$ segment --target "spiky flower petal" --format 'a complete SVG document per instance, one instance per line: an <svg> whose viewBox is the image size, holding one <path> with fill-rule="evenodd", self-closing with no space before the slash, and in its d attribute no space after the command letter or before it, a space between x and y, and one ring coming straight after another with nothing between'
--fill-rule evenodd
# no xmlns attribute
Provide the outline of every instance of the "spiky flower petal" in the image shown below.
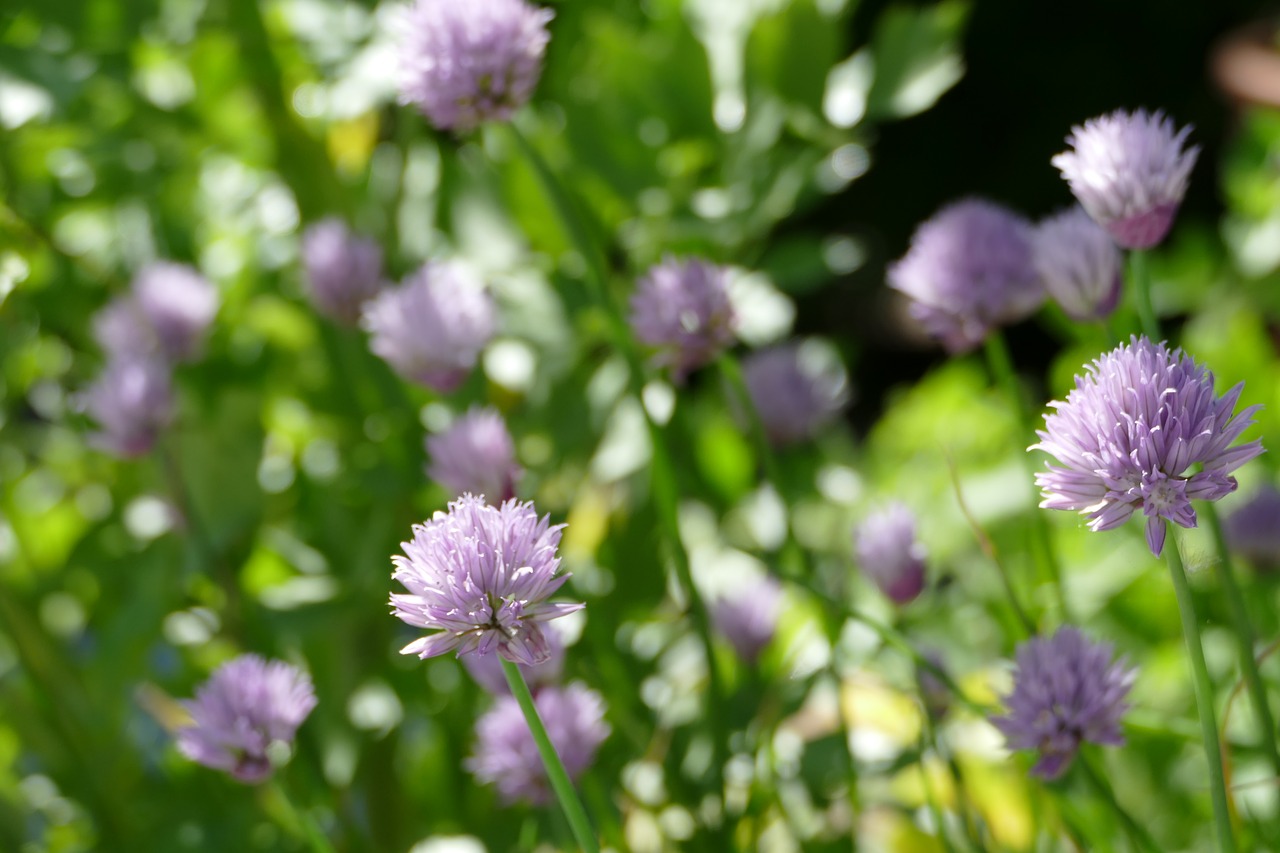
<svg viewBox="0 0 1280 853"><path fill-rule="evenodd" d="M1258 405L1234 413L1244 383L1235 386L1220 398L1215 395L1213 375L1180 349L1170 351L1164 343L1154 344L1144 337L1137 337L1092 362L1063 402L1053 401L1038 442L1029 449L1041 449L1059 461L1035 477L1043 493L1042 508L1078 511L1089 519L1090 530L1108 530L1121 525L1140 509L1147 520L1146 533L1150 550L1158 557L1165 541L1166 519L1184 527L1196 527L1197 517L1191 499L1218 500L1238 487L1232 472L1264 451L1260 441L1233 444L1252 423ZM1198 463L1200 470L1189 473Z"/></svg>
<svg viewBox="0 0 1280 853"><path fill-rule="evenodd" d="M982 198L969 198L947 205L915 230L908 253L888 269L889 285L912 299L910 314L952 353L965 352L981 344L993 328L1025 318L1042 304L1046 293L1034 266L1031 243L1032 226L1026 219L1002 206Z"/></svg>
<svg viewBox="0 0 1280 853"><path fill-rule="evenodd" d="M486 504L482 498L468 494L449 504L448 512L437 512L430 521L413 527L414 540L402 543L404 555L393 555L394 577L409 593L391 595L393 614L410 625L436 631L409 644L401 652L425 658L452 651L460 655L498 653L511 662L534 666L550 656L548 641L539 623L582 609L582 604L556 604L548 601L570 575L557 572L560 562L557 550L564 525L550 525L548 516L539 519L533 504L510 500L498 507Z"/></svg>
<svg viewBox="0 0 1280 853"><path fill-rule="evenodd" d="M481 783L496 783L500 799L508 804L523 800L537 805L550 802L552 790L545 769L531 732L516 699L510 695L499 697L494 706L477 721L475 751L464 765ZM599 694L576 681L564 687L543 687L534 698L535 705L549 737L569 776L575 780L594 762L597 749L610 733L610 728L604 720L604 702Z"/></svg>
<svg viewBox="0 0 1280 853"><path fill-rule="evenodd" d="M177 745L184 755L211 768L224 770L243 783L257 783L266 780L273 771L267 748L274 742L292 743L298 728L317 704L312 682L306 673L287 663L247 653L220 666L196 692L196 698L182 703L191 715L191 723L176 732Z"/></svg>
<svg viewBox="0 0 1280 853"><path fill-rule="evenodd" d="M1067 141L1073 148L1054 156L1051 161L1061 172L1079 202L1094 220L1107 229L1122 247L1143 250L1157 244L1166 236L1183 198L1200 148L1183 149L1191 126L1175 131L1174 123L1161 112L1149 113L1141 109L1131 113L1120 110L1086 121L1084 125L1073 127Z"/></svg>
<svg viewBox="0 0 1280 853"><path fill-rule="evenodd" d="M542 688L560 683L563 672L566 649L559 633L552 625L548 625L543 632L549 655L546 660L534 665L518 665L530 690L536 695ZM471 654L461 657L464 667L476 682L487 691L495 695L506 695L511 692L503 669L500 655L495 652L487 655Z"/></svg>
<svg viewBox="0 0 1280 853"><path fill-rule="evenodd" d="M1067 770L1083 742L1117 746L1125 743L1119 723L1130 706L1125 700L1137 675L1124 658L1115 660L1113 647L1106 643L1092 643L1075 627L1063 626L1051 638L1035 637L1021 643L1017 650L1013 692L1003 699L1009 713L991 718L993 723L1004 734L1011 749L1036 749L1041 756L1030 772L1046 779L1058 778Z"/></svg>

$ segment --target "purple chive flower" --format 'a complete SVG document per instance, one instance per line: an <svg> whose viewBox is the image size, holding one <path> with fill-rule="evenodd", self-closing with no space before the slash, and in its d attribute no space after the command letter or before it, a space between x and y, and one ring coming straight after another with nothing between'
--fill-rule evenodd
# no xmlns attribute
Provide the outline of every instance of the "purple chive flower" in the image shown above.
<svg viewBox="0 0 1280 853"><path fill-rule="evenodd" d="M637 340L656 349L655 362L660 366L671 368L677 380L712 360L733 343L735 318L728 294L726 269L694 257L683 261L668 257L653 267L639 280L632 296L630 322Z"/></svg>
<svg viewBox="0 0 1280 853"><path fill-rule="evenodd" d="M114 356L146 356L159 355L171 362L188 361L198 354L219 307L219 299L216 289L192 267L184 264L162 261L148 264L135 276L129 293L118 297L105 307L95 319L95 336L105 351Z"/></svg>
<svg viewBox="0 0 1280 853"><path fill-rule="evenodd" d="M358 323L362 304L377 294L383 285L383 255L376 241L356 235L339 219L329 218L310 226L301 237L301 253L312 302L320 312L343 325L354 326Z"/></svg>
<svg viewBox="0 0 1280 853"><path fill-rule="evenodd" d="M1280 491L1268 483L1261 488L1223 520L1223 532L1230 550L1244 557L1259 568L1274 569L1280 566Z"/></svg>
<svg viewBox="0 0 1280 853"><path fill-rule="evenodd" d="M494 307L480 280L466 267L456 262L428 262L397 288L384 290L364 305L362 323L372 336L371 349L390 364L402 377L444 393L454 390L472 370L481 351L495 332L496 321Z"/></svg>
<svg viewBox="0 0 1280 853"><path fill-rule="evenodd" d="M832 421L849 400L847 377L841 364L811 342L781 344L752 353L743 360L743 375L752 404L770 441L777 446L795 443L811 438Z"/></svg>
<svg viewBox="0 0 1280 853"><path fill-rule="evenodd" d="M889 286L911 298L910 314L951 353L967 352L982 343L994 327L1020 320L1034 312L1044 300L1044 289L1034 265L1031 240L1032 226L1027 220L1002 206L982 198L969 198L947 205L915 230L908 253L888 269Z"/></svg>
<svg viewBox="0 0 1280 853"><path fill-rule="evenodd" d="M1011 749L1037 749L1041 756L1030 772L1050 781L1064 774L1082 743L1086 741L1104 745L1119 746L1125 743L1119 722L1130 706L1125 700L1136 677L1136 669L1129 667L1125 658L1114 659L1114 648L1108 643L1092 643L1075 627L1063 626L1050 638L1034 637L1018 645L1013 692L1004 699L1009 713L991 718L993 723L1005 736Z"/></svg>
<svg viewBox="0 0 1280 853"><path fill-rule="evenodd" d="M901 503L893 503L880 510L872 513L865 518L855 531L855 546L860 567L895 604L904 605L915 599L923 590L925 583L925 566L926 550L916 537L916 519L911 510Z"/></svg>
<svg viewBox="0 0 1280 853"><path fill-rule="evenodd" d="M1113 312L1119 300L1123 279L1123 260L1121 251L1109 233L1095 222L1083 209L1077 206L1042 221L1036 228L1033 241L1036 268L1049 293L1068 315L1079 321L1102 320Z"/></svg>
<svg viewBox="0 0 1280 853"><path fill-rule="evenodd" d="M516 461L513 440L499 412L494 408L473 406L441 433L429 436L424 440L430 461L426 471L428 477L440 483L456 497L466 493L484 495L497 504L514 497L516 482L523 473Z"/></svg>
<svg viewBox="0 0 1280 853"><path fill-rule="evenodd" d="M526 682L535 695L541 688L560 683L565 657L565 648L558 632L549 627L544 632L549 656L544 662L534 665L519 665L520 670ZM473 679L485 690L495 695L505 695L511 692L498 654L492 653L487 655L471 654L462 658L464 666Z"/></svg>
<svg viewBox="0 0 1280 853"><path fill-rule="evenodd" d="M541 74L542 59L550 37L547 27L554 13L520 0L419 0L404 14L400 50L400 101L416 105L432 124L442 130L468 131L488 121L506 121L529 100Z"/></svg>
<svg viewBox="0 0 1280 853"><path fill-rule="evenodd" d="M552 793L541 758L527 723L515 698L503 695L476 723L477 741L473 755L464 764L480 783L496 783L501 801L508 804L523 800L538 805L549 803ZM604 704L600 694L576 682L563 687L543 687L534 698L538 713L569 776L576 780L593 762L598 748L611 731L603 718Z"/></svg>
<svg viewBox="0 0 1280 853"><path fill-rule="evenodd" d="M169 366L155 358L124 356L110 360L100 375L83 393L80 401L89 417L98 423L101 429L90 437L91 443L108 452L123 458L137 457L150 451L162 430L172 421L174 403Z"/></svg>
<svg viewBox="0 0 1280 853"><path fill-rule="evenodd" d="M510 500L498 507L488 505L480 498L468 494L449 504L449 512L437 512L430 521L413 527L414 540L401 544L405 554L391 557L396 569L393 575L409 592L391 595L393 614L410 625L438 631L409 643L401 652L425 658L449 652L486 655L495 651L511 662L534 665L549 659L550 645L539 623L579 610L585 605L547 602L570 575L557 573L560 563L557 550L564 525L550 526L548 517L539 519L533 504Z"/></svg>
<svg viewBox="0 0 1280 853"><path fill-rule="evenodd" d="M1139 508L1147 518L1146 535L1152 554L1161 555L1166 533L1165 519L1186 527L1196 527L1197 520L1191 499L1218 500L1238 488L1231 472L1263 452L1260 440L1231 446L1252 423L1258 405L1233 413L1244 383L1216 398L1212 373L1179 350L1170 351L1163 342L1157 346L1144 337L1133 337L1129 345L1123 345L1093 361L1064 402L1049 403L1056 410L1045 415L1045 429L1037 432L1041 440L1030 448L1043 450L1061 463L1038 474L1035 481L1043 492L1042 508L1078 511L1088 517L1090 530L1108 530L1121 525ZM1188 476L1187 470L1198 463L1202 470Z"/></svg>
<svg viewBox="0 0 1280 853"><path fill-rule="evenodd" d="M754 663L774 636L782 601L782 588L773 578L766 577L738 585L732 592L716 599L712 605L711 615L716 628L730 643L740 658L748 663Z"/></svg>
<svg viewBox="0 0 1280 853"><path fill-rule="evenodd" d="M220 666L196 692L196 699L182 702L192 718L192 723L176 732L177 745L185 756L209 767L225 771L244 783L260 783L270 776L273 770L267 748L274 742L292 743L298 728L317 704L311 679L304 671L286 663L247 653Z"/></svg>
<svg viewBox="0 0 1280 853"><path fill-rule="evenodd" d="M1152 114L1140 109L1133 114L1120 110L1073 127L1067 141L1073 148L1052 158L1052 164L1059 169L1079 202L1094 220L1108 230L1120 246L1131 249L1144 249L1156 245L1166 236L1183 197L1200 149L1196 146L1183 150L1191 126L1176 131L1172 121L1159 111Z"/></svg>

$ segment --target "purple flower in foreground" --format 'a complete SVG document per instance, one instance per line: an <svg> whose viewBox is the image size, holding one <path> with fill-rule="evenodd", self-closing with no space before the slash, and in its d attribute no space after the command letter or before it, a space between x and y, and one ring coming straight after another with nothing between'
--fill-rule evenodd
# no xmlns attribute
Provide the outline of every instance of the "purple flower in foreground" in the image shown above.
<svg viewBox="0 0 1280 853"><path fill-rule="evenodd" d="M426 472L428 477L440 483L456 497L468 492L485 496L497 504L515 496L515 484L523 472L516 461L513 440L499 412L494 408L473 406L441 433L429 436L424 440L430 461Z"/></svg>
<svg viewBox="0 0 1280 853"><path fill-rule="evenodd" d="M1037 749L1041 756L1030 772L1048 780L1060 777L1070 765L1081 744L1086 741L1116 747L1125 743L1119 722L1129 707L1125 700L1136 677L1136 669L1129 667L1125 658L1114 660L1114 648L1108 643L1092 643L1075 627L1063 626L1050 638L1034 637L1018 645L1013 693L1003 698L1009 713L991 718L993 723L1005 736L1011 749Z"/></svg>
<svg viewBox="0 0 1280 853"><path fill-rule="evenodd" d="M163 261L148 264L135 276L129 293L118 297L105 307L95 319L95 335L100 345L113 357L161 355L170 362L189 361L198 354L219 307L217 290L193 268L184 264Z"/></svg>
<svg viewBox="0 0 1280 853"><path fill-rule="evenodd" d="M883 509L872 513L864 519L855 532L856 551L860 567L895 604L903 605L915 599L923 590L925 583L925 563L926 551L916 538L916 520L914 514L902 503L892 503Z"/></svg>
<svg viewBox="0 0 1280 853"><path fill-rule="evenodd" d="M454 390L473 368L481 351L495 332L496 321L494 307L481 282L468 268L456 262L432 262L424 265L398 288L386 289L364 305L362 323L372 337L370 345L373 352L388 362L402 377L444 393Z"/></svg>
<svg viewBox="0 0 1280 853"><path fill-rule="evenodd" d="M728 295L727 272L724 268L696 258L682 261L667 257L663 262L652 267L639 281L631 299L630 323L638 341L656 349L655 363L671 368L678 381L693 370L711 361L733 343L735 317Z"/></svg>
<svg viewBox="0 0 1280 853"><path fill-rule="evenodd" d="M1077 206L1043 221L1036 227L1033 242L1036 267L1049 293L1068 315L1079 321L1102 320L1113 312L1120 297L1123 278L1123 260L1121 251L1109 233L1090 218L1084 210Z"/></svg>
<svg viewBox="0 0 1280 853"><path fill-rule="evenodd" d="M744 582L713 602L711 613L715 627L730 642L740 659L753 664L774 636L782 601L782 589L776 581L767 576L757 580Z"/></svg>
<svg viewBox="0 0 1280 853"><path fill-rule="evenodd" d="M776 445L792 444L811 438L831 422L848 401L848 382L843 367L833 353L810 341L802 344L792 343L778 345L752 353L743 360L743 375L752 404L770 441Z"/></svg>
<svg viewBox="0 0 1280 853"><path fill-rule="evenodd" d="M557 573L560 563L557 550L564 525L550 526L548 516L539 519L533 504L510 500L498 507L487 505L481 497L465 495L421 525L413 525L414 540L401 544L405 554L391 557L396 569L392 576L408 590L408 594L391 594L393 614L410 625L437 631L408 644L401 652L425 658L449 652L486 655L495 651L511 662L529 665L541 663L550 656L549 643L539 623L577 611L584 604L553 604L548 601L570 575Z"/></svg>
<svg viewBox="0 0 1280 853"><path fill-rule="evenodd" d="M1274 569L1280 566L1280 491L1268 483L1261 488L1223 520L1223 533L1231 550L1247 559L1259 568Z"/></svg>
<svg viewBox="0 0 1280 853"><path fill-rule="evenodd" d="M940 341L951 354L967 351L982 343L994 327L1020 320L1035 311L1044 301L1044 289L1033 263L1030 222L1006 208L985 199L969 198L947 205L915 230L908 253L888 270L889 285L912 299L909 311L931 336Z"/></svg>
<svg viewBox="0 0 1280 853"><path fill-rule="evenodd" d="M519 665L520 671L531 690L536 694L541 688L559 683L562 675L565 656L564 644L556 630L549 627L543 632L549 654L547 660L535 665ZM492 653L487 655L473 654L462 657L464 666L473 679L485 690L495 695L505 695L511 693L498 653Z"/></svg>
<svg viewBox="0 0 1280 853"><path fill-rule="evenodd" d="M1141 109L1134 113L1118 110L1075 127L1066 139L1073 149L1054 156L1050 162L1060 170L1077 199L1093 219L1109 231L1117 243L1128 249L1144 249L1156 245L1166 236L1183 197L1200 148L1183 149L1191 126L1176 131L1172 122L1159 111L1151 114Z"/></svg>
<svg viewBox="0 0 1280 853"><path fill-rule="evenodd" d="M255 654L245 654L220 666L196 692L196 699L182 702L193 721L176 732L177 745L184 755L211 768L224 770L240 781L248 783L262 782L270 776L273 768L267 753L272 742L291 743L298 728L317 704L312 682L306 673L288 663L267 660Z"/></svg>
<svg viewBox="0 0 1280 853"><path fill-rule="evenodd" d="M382 287L383 261L381 249L375 241L355 234L340 219L332 218L323 220L309 227L302 236L301 253L312 302L321 313L344 325L353 326L358 322L362 304L377 294Z"/></svg>
<svg viewBox="0 0 1280 853"><path fill-rule="evenodd" d="M543 805L551 799L551 790L541 758L527 723L514 696L498 697L495 706L479 719L476 726L477 741L473 756L466 760L465 767L482 783L496 783L501 801L509 804L521 800ZM538 713L569 777L576 779L593 763L598 748L611 731L603 718L604 704L599 694L579 683L572 683L563 688L544 687L534 698Z"/></svg>
<svg viewBox="0 0 1280 853"><path fill-rule="evenodd" d="M162 431L172 420L174 405L169 366L154 358L125 356L109 361L101 374L82 394L81 403L89 416L102 428L89 438L93 444L115 455L126 458L139 456L149 451Z"/></svg>
<svg viewBox="0 0 1280 853"><path fill-rule="evenodd" d="M1191 499L1218 500L1235 490L1238 482L1228 474L1263 452L1260 440L1231 446L1252 423L1256 405L1234 413L1244 383L1238 384L1220 398L1215 397L1213 375L1180 349L1172 351L1141 336L1090 363L1064 402L1053 401L1038 443L1032 446L1053 456L1060 464L1038 474L1035 481L1043 492L1042 508L1078 511L1088 517L1090 530L1108 530L1123 524L1139 508L1147 518L1146 535L1152 554L1161 555L1166 533L1165 518L1184 527L1196 527L1197 520ZM1188 476L1188 470L1199 463L1201 470Z"/></svg>
<svg viewBox="0 0 1280 853"><path fill-rule="evenodd" d="M554 13L520 0L419 0L404 13L400 51L400 101L416 105L437 129L467 131L489 121L507 121L531 96L540 76L543 56L550 37L547 27Z"/></svg>

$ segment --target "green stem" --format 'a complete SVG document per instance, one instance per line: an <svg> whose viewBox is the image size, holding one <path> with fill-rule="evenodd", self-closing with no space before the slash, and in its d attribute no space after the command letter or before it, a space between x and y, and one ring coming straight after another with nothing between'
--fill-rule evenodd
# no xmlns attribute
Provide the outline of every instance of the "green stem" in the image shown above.
<svg viewBox="0 0 1280 853"><path fill-rule="evenodd" d="M1214 503L1204 501L1200 511L1214 539L1219 554L1218 575L1228 603L1238 643L1240 664L1244 678L1262 734L1263 747L1271 761L1275 776L1280 779L1280 750L1277 746L1274 718L1270 708L1265 685L1262 679L1255 656L1255 636L1244 597L1236 580L1232 561Z"/></svg>
<svg viewBox="0 0 1280 853"><path fill-rule="evenodd" d="M710 619L705 603L693 581L689 557L680 537L678 519L678 489L675 468L664 439L663 429L642 405L648 428L652 454L651 483L662 534L668 548L678 583L687 601L694 628L701 641L708 669L708 708L705 716L712 736L714 759L712 777L718 797L723 795L723 769L728 759L728 745L724 725L726 704L722 677L715 653ZM643 400L645 370L620 306L609 290L604 259L591 238L574 202L541 155L512 122L506 127L519 150L533 169L570 240L585 262L588 284L599 306L604 310L613 344L628 363L630 388L636 399Z"/></svg>
<svg viewBox="0 0 1280 853"><path fill-rule="evenodd" d="M309 811L299 809L295 806L281 782L274 778L267 789L281 807L286 821L285 829L291 832L298 832L305 838L312 853L335 853L334 848Z"/></svg>
<svg viewBox="0 0 1280 853"><path fill-rule="evenodd" d="M1130 280L1143 333L1155 344L1161 341L1161 331L1151 298L1150 276L1146 252L1142 250L1132 250L1129 254Z"/></svg>
<svg viewBox="0 0 1280 853"><path fill-rule="evenodd" d="M1153 853L1160 853L1161 848L1144 826L1138 822L1123 808L1111 787L1092 765L1085 754L1078 756L1078 764L1086 781L1099 797L1106 801L1119 818L1130 839L1137 848Z"/></svg>
<svg viewBox="0 0 1280 853"><path fill-rule="evenodd" d="M1003 390L1014 410L1021 428L1033 432L1035 428L1032 414L1027 405L1004 338L999 330L993 330L987 337L984 347L988 365L993 377ZM1048 579L1055 589L1062 621L1070 621L1066 590L1054 549L1046 515L1037 508L1032 511L1033 552L1042 577ZM1029 451L1020 454L1028 474L1033 483L1037 472L1035 458Z"/></svg>
<svg viewBox="0 0 1280 853"><path fill-rule="evenodd" d="M517 665L503 658L501 662L508 683L526 719L547 773L548 779L580 848L587 853L598 853L599 849L597 839L583 806L541 720L528 687Z"/></svg>
<svg viewBox="0 0 1280 853"><path fill-rule="evenodd" d="M1194 603L1177 541L1170 530L1170 541L1166 547L1168 565L1177 598L1185 643L1190 657L1198 716L1200 720L1202 737L1208 765L1211 796L1219 853L1233 853L1237 850L1233 835L1224 774L1222 750L1219 740L1213 701L1213 689L1204 655Z"/></svg>

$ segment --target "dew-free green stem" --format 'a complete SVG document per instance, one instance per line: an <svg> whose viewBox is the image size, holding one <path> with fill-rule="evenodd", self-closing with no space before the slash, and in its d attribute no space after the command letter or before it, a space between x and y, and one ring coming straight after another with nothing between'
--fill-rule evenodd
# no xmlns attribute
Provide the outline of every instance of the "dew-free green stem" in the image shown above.
<svg viewBox="0 0 1280 853"><path fill-rule="evenodd" d="M1150 277L1146 252L1142 250L1132 250L1129 254L1130 280L1143 333L1154 343L1161 341L1161 333L1158 320L1155 313L1151 297Z"/></svg>
<svg viewBox="0 0 1280 853"><path fill-rule="evenodd" d="M1255 636L1244 598L1236 579L1230 554L1214 504L1205 501L1200 508L1200 513L1212 535L1218 551L1218 576L1228 603L1238 643L1240 665L1262 735L1262 744L1270 759L1275 776L1280 779L1280 751L1277 746L1274 717L1271 712L1265 685L1260 674L1255 656Z"/></svg>
<svg viewBox="0 0 1280 853"><path fill-rule="evenodd" d="M680 587L687 600L694 628L701 641L708 670L708 706L706 718L713 743L712 779L718 796L723 794L723 769L728 759L728 745L724 725L726 717L723 681L715 653L708 610L693 580L689 557L680 537L678 519L678 490L675 467L666 445L663 430L642 403L641 408L646 419L651 447L651 485L661 528ZM613 345L627 361L630 389L642 402L645 371L620 306L609 290L603 255L598 251L573 201L541 155L512 122L506 126L521 153L534 171L569 238L584 261L591 293L605 313Z"/></svg>
<svg viewBox="0 0 1280 853"><path fill-rule="evenodd" d="M1178 603L1184 638L1191 664L1197 709L1208 766L1210 791L1219 853L1234 853L1236 849L1229 810L1222 756L1214 707L1214 694L1204 655L1194 603L1177 541L1170 530L1169 541L1166 545L1167 560Z"/></svg>
<svg viewBox="0 0 1280 853"><path fill-rule="evenodd" d="M294 805L283 784L273 779L268 789L282 809L289 824L286 829L300 831L305 838L311 853L335 853L334 848L327 837L316 823L315 819L309 812L299 809Z"/></svg>
<svg viewBox="0 0 1280 853"><path fill-rule="evenodd" d="M1084 778L1097 795L1107 803L1119 818L1126 832L1136 847L1149 853L1160 853L1161 848L1144 826L1132 817L1120 803L1113 789L1095 769L1086 754L1081 754L1078 759Z"/></svg>
<svg viewBox="0 0 1280 853"><path fill-rule="evenodd" d="M994 330L987 336L984 346L989 368L994 378L1003 390L1014 410L1020 427L1033 432L1035 427L1031 413L1027 406L1004 338L999 330ZM1044 577L1048 578L1055 588L1061 617L1065 622L1070 620L1066 591L1054 549L1046 516L1036 508L1032 514L1035 559ZM1035 457L1027 452L1020 454L1029 477L1033 480L1037 472Z"/></svg>
<svg viewBox="0 0 1280 853"><path fill-rule="evenodd" d="M598 853L600 847L585 810L541 720L528 687L517 665L505 659L501 659L503 671L511 690L525 717L546 770L549 781L576 840L581 849L587 853Z"/></svg>

